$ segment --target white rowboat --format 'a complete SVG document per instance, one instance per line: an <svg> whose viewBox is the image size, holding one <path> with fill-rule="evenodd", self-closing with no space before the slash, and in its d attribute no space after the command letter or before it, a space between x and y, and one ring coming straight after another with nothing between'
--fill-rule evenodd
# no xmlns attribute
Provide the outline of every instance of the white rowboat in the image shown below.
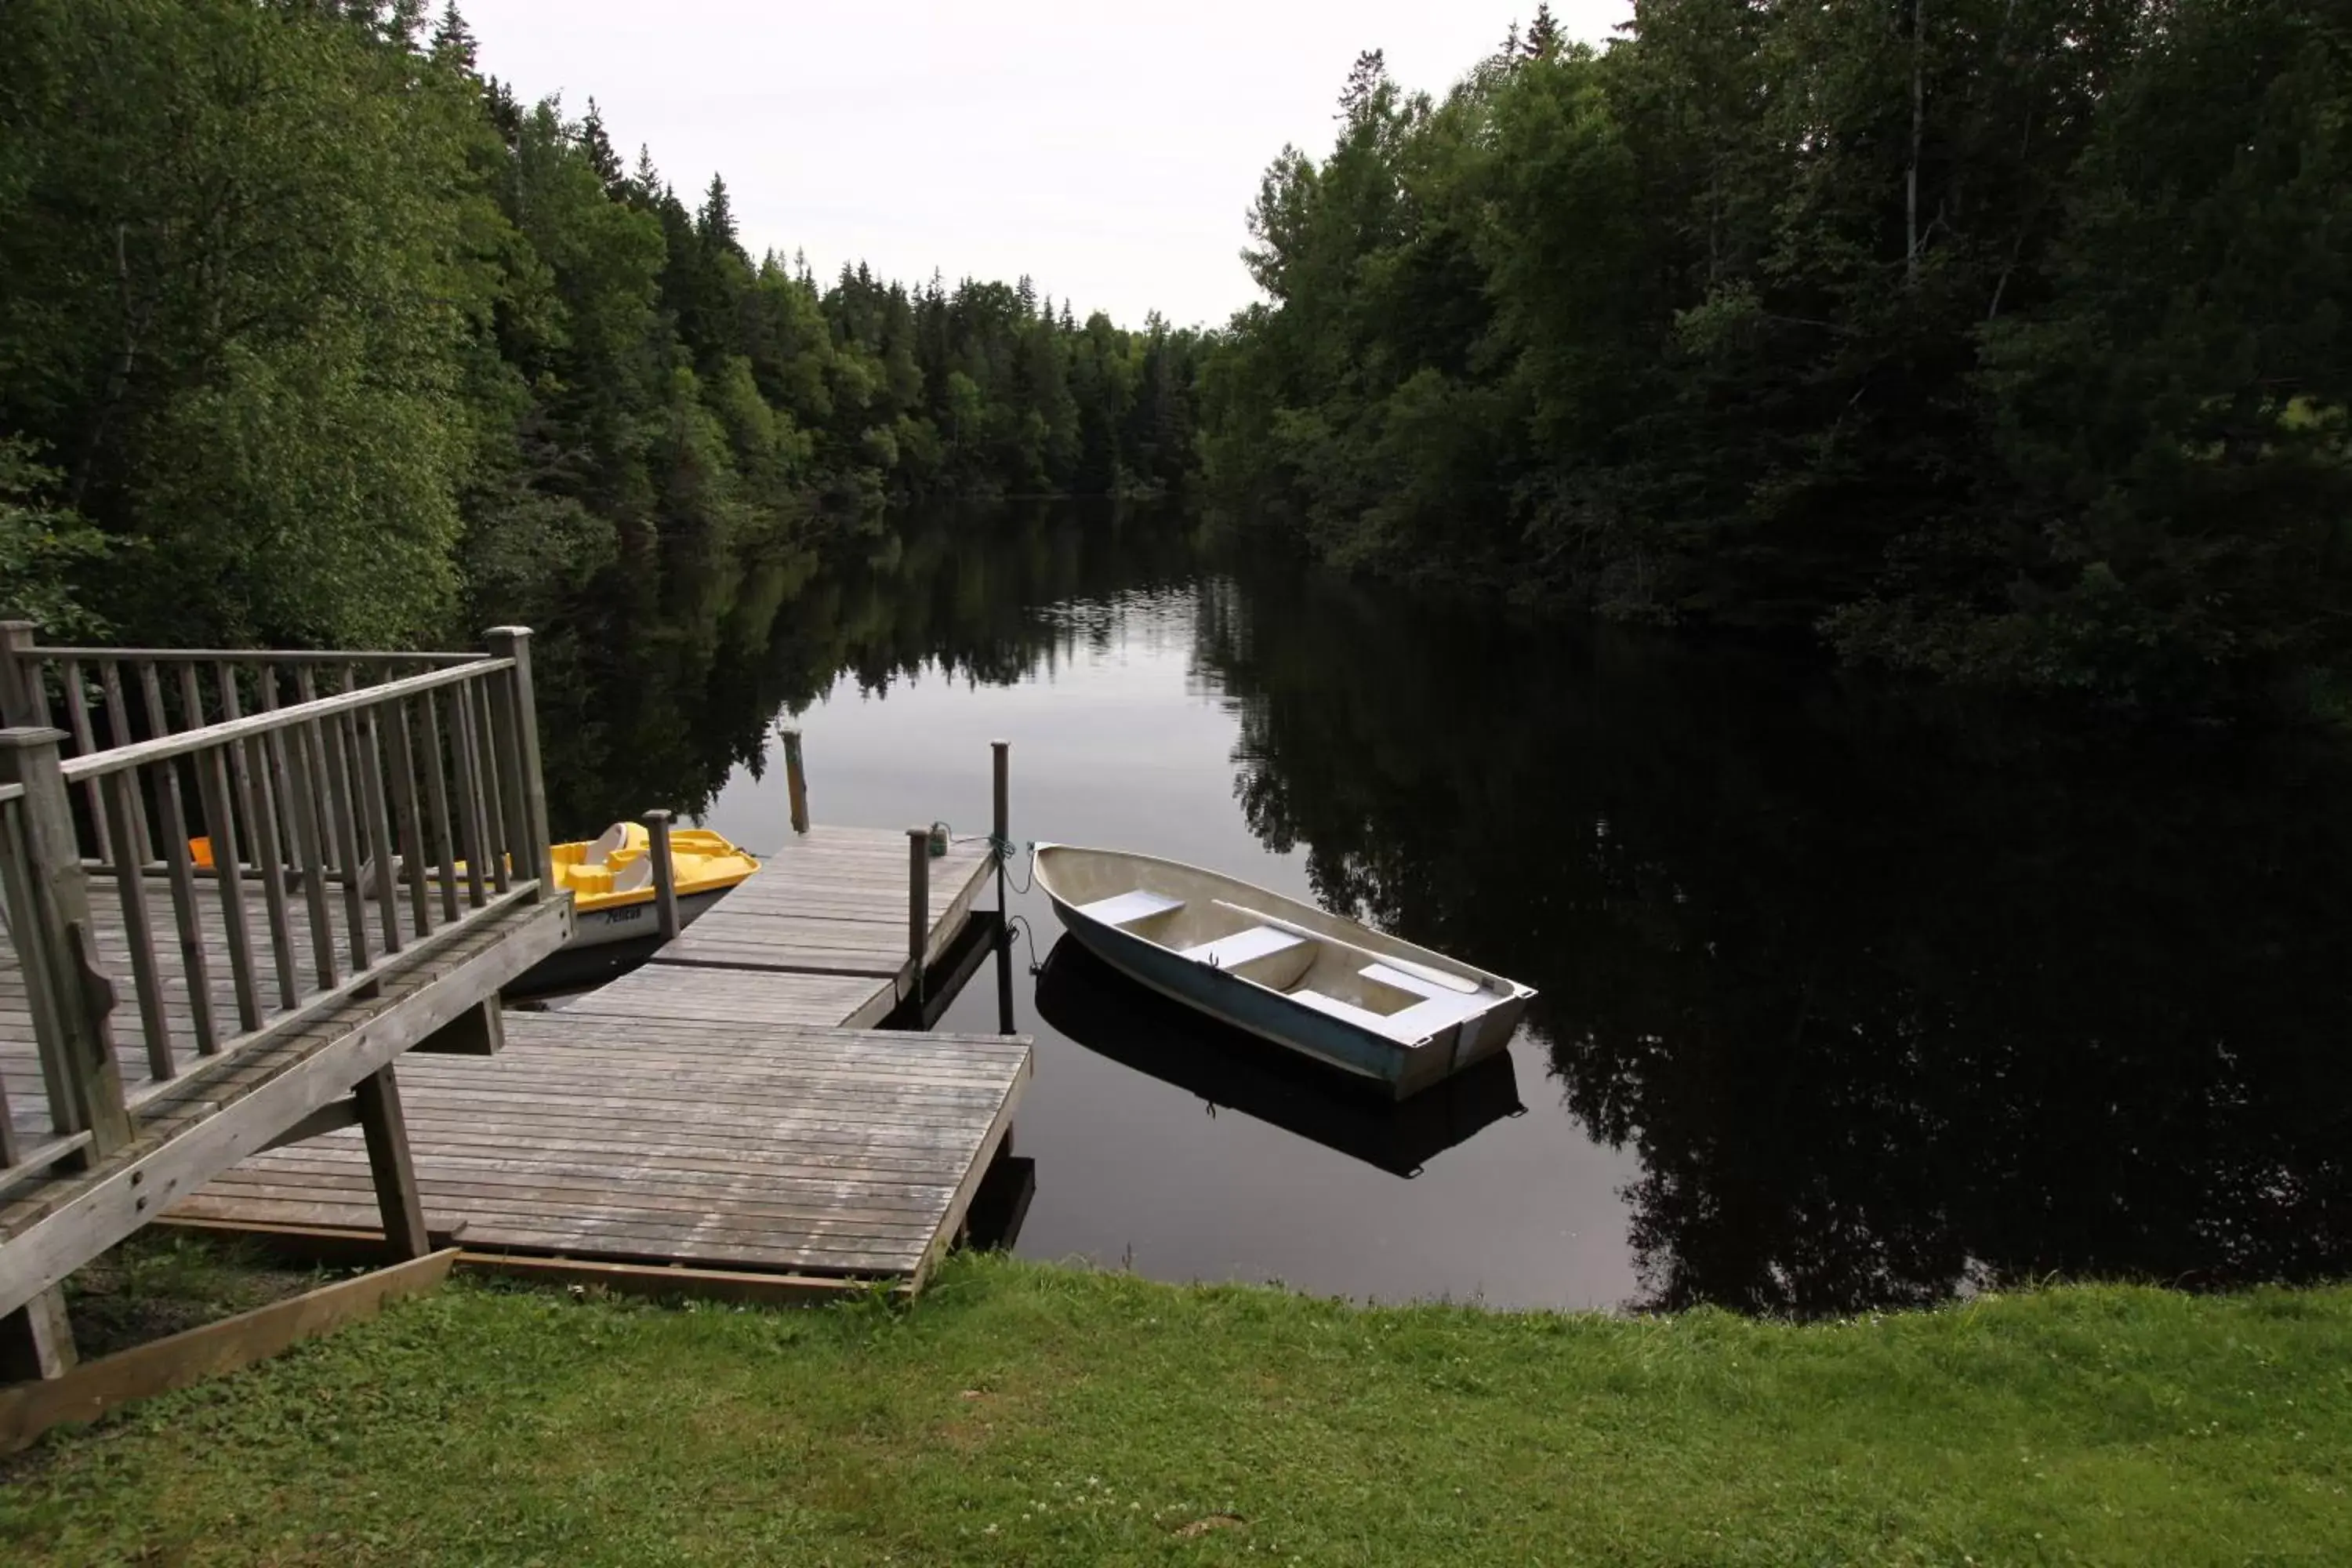
<svg viewBox="0 0 2352 1568"><path fill-rule="evenodd" d="M1198 867L1126 852L1039 844L1034 878L1074 939L1140 984L1267 1040L1379 1083L1395 1099L1404 1098L1505 1048L1534 990L1278 894Z"/></svg>

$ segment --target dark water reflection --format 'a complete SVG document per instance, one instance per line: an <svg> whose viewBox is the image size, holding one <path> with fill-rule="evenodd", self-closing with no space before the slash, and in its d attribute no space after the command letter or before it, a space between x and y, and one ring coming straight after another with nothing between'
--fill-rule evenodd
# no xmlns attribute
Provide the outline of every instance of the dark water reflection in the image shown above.
<svg viewBox="0 0 2352 1568"><path fill-rule="evenodd" d="M754 844L781 832L781 788L758 775L778 708L803 709L819 817L882 824L985 816L984 738L1015 740L1016 833L1173 853L1291 889L1538 986L1507 1087L1529 1116L1458 1119L1461 1138L1316 1120L1292 1081L1235 1079L1229 1050L1139 1003L1125 1036L1100 974L1039 989L1040 1075L1020 1132L1038 1178L1023 1250L1086 1253L1176 1276L1277 1275L1311 1288L1389 1296L1481 1292L1498 1301L1696 1303L1805 1314L1941 1299L1975 1283L2063 1272L2214 1284L2347 1273L2352 1138L2352 772L2340 748L2273 738L2123 734L2056 716L1921 697L1747 648L1519 617L1263 563L1202 562L1176 520L1064 513L928 521L745 571L690 634L652 589L644 619L575 643L578 734L549 751L562 811L583 827L667 799ZM960 1002L946 1027L992 1027L993 995ZM1410 1184L1349 1142L1416 1157Z"/></svg>

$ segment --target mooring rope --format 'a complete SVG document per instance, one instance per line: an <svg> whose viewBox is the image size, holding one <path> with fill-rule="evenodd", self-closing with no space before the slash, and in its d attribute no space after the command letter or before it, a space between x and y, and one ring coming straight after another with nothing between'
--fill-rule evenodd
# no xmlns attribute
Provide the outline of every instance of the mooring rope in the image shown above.
<svg viewBox="0 0 2352 1568"><path fill-rule="evenodd" d="M1017 854L1024 850L1034 852L1035 846L1034 841L1024 845L1007 837L1003 837L992 833L953 837L950 841L958 844L979 842L987 842L992 858L1009 867ZM1013 892L1026 896L1034 883L1034 862L1027 880L1011 883ZM943 823L940 825L952 832L951 826Z"/></svg>
<svg viewBox="0 0 2352 1568"><path fill-rule="evenodd" d="M1012 933L1017 931L1027 943L1029 953L1028 972L1033 977L1041 973L1043 965L1036 956L1034 931L1025 918L1017 914L1010 917L1006 923L1008 946Z"/></svg>

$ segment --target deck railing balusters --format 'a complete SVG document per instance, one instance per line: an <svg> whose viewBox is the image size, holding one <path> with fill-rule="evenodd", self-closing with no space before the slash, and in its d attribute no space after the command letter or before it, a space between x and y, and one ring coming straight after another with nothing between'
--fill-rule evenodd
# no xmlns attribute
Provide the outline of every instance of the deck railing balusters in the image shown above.
<svg viewBox="0 0 2352 1568"><path fill-rule="evenodd" d="M19 820L23 812L24 792L19 784L0 785L0 914L10 932L33 932L36 929L26 877L27 858ZM0 1079L0 1170L16 1165L24 1157L26 1143L16 1132L4 1079ZM32 974L26 973L28 1016L35 989Z"/></svg>
<svg viewBox="0 0 2352 1568"><path fill-rule="evenodd" d="M468 706L476 763L475 774L478 785L488 876L496 893L504 895L510 888L509 829L510 826L505 809L500 767L496 757L499 744L491 691L460 688Z"/></svg>
<svg viewBox="0 0 2352 1568"><path fill-rule="evenodd" d="M392 734L389 761L393 770L392 802L401 862L410 900L415 934L421 939L432 931L432 903L428 889L426 830L421 813L415 756L408 701L403 700L391 705Z"/></svg>
<svg viewBox="0 0 2352 1568"><path fill-rule="evenodd" d="M364 816L364 832L373 850L373 885L379 916L382 951L388 955L398 952L404 944L399 921L399 905L394 834L389 830L384 774L385 762L374 708L352 714L354 752L360 773L360 805Z"/></svg>
<svg viewBox="0 0 2352 1568"><path fill-rule="evenodd" d="M347 713L340 710L313 726L316 743L325 761L325 792L328 819L341 873L346 949L354 974L372 967L366 926L365 850L360 841L356 799L346 733Z"/></svg>
<svg viewBox="0 0 2352 1568"><path fill-rule="evenodd" d="M62 661L61 677L71 733L78 756L89 756L96 750L79 660L69 657ZM85 794L98 860L111 863L113 857L102 787L93 780L86 787Z"/></svg>
<svg viewBox="0 0 2352 1568"><path fill-rule="evenodd" d="M425 727L425 773L427 798L434 826L434 847L437 852L442 907L445 920L454 921L459 918L460 900L455 837L444 758L444 747L436 692L428 689L423 695Z"/></svg>
<svg viewBox="0 0 2352 1568"><path fill-rule="evenodd" d="M120 747L130 744L133 739L119 659L100 660L100 677L111 746ZM131 840L124 858L142 868L147 864L152 842L143 800L135 790L130 801Z"/></svg>
<svg viewBox="0 0 2352 1568"><path fill-rule="evenodd" d="M100 781L116 847L114 874L150 1072L158 1080L172 1079L175 1071L161 978L155 958L152 928L146 902L144 857L138 850L135 826L139 775L135 768L111 773Z"/></svg>
<svg viewBox="0 0 2352 1568"><path fill-rule="evenodd" d="M218 1035L212 1011L201 902L196 886L178 759L164 762L157 791L163 839L163 849L171 889L184 974L189 989L192 1029L199 1054L208 1054L217 1047ZM139 677L151 732L160 735L170 732L157 661L141 662Z"/></svg>
<svg viewBox="0 0 2352 1568"><path fill-rule="evenodd" d="M458 790L458 811L464 839L468 902L478 909L486 902L487 858L489 851L486 826L487 814L482 797L482 774L476 751L471 686L464 684L456 689L452 727L452 738Z"/></svg>
<svg viewBox="0 0 2352 1568"><path fill-rule="evenodd" d="M273 766L286 782L291 838L299 868L310 936L316 982L322 990L339 984L339 970L328 895L326 855L317 806L317 773L310 763L304 725L270 731ZM265 706L273 710L278 708L274 672L263 684Z"/></svg>
<svg viewBox="0 0 2352 1568"><path fill-rule="evenodd" d="M488 656L182 656L161 650L39 649L13 637L0 650L12 712L33 711L27 681L57 671L72 734L18 727L0 737L0 910L37 1047L58 1137L48 1141L0 1100L0 1171L101 1157L130 1139L147 1090L125 1096L123 1072L144 1077L151 1089L373 987L428 938L436 942L551 888L524 635L499 633ZM143 1047L118 1066L111 1039L116 983L127 979L121 1002L134 1004ZM157 892L170 900L178 965L158 946ZM111 882L99 921L89 910L93 867ZM217 881L221 930L214 931L203 882ZM256 902L266 907L268 953L249 925ZM346 930L337 931L330 881L341 882ZM289 674L303 702L281 708L281 680ZM314 966L300 959L297 923L306 923ZM209 867L197 865L196 837L210 839Z"/></svg>
<svg viewBox="0 0 2352 1568"><path fill-rule="evenodd" d="M187 760L195 776L220 904L233 988L239 1003L240 1028L249 1030L258 1026L257 1000L253 996L250 943L240 864L244 850L234 819L228 776L217 749L207 748L192 753ZM191 661L181 668L181 687L185 711L201 719L205 708L197 666ZM201 725L184 733L201 733L206 726Z"/></svg>
<svg viewBox="0 0 2352 1568"><path fill-rule="evenodd" d="M285 885L285 858L270 754L275 731L254 742L238 740L229 746L231 771L251 835L263 892L280 1006L292 1007L299 996L289 906ZM231 720L242 717L240 695L233 674L224 673L223 690L226 717ZM256 702L269 706L264 669L255 673Z"/></svg>
<svg viewBox="0 0 2352 1568"><path fill-rule="evenodd" d="M213 746L201 752L196 763L209 805L208 814L217 824L211 836L233 984L242 1029L249 1032L260 1028L262 1017L243 881L244 846L238 827L226 746ZM258 868L264 877L275 874L276 867Z"/></svg>

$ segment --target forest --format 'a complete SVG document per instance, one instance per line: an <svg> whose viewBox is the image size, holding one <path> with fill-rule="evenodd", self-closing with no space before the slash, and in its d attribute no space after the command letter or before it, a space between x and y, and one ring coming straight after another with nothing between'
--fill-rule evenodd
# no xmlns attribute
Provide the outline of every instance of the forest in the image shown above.
<svg viewBox="0 0 2352 1568"><path fill-rule="evenodd" d="M1546 9L1440 99L1405 90L1370 51L1348 79L1328 155L1286 150L1267 171L1252 213L1251 271L1267 298L1231 324L1202 384L1206 480L1227 517L1354 567L1414 579L1451 579L1654 622L1727 626L1822 643L1846 660L2172 713L2260 704L2346 711L2352 636L2352 14L2306 0L1643 0L1606 48L1568 42Z"/></svg>
<svg viewBox="0 0 2352 1568"><path fill-rule="evenodd" d="M1151 320L1131 331L1019 281L884 281L859 265L821 281L799 258L746 250L720 176L688 203L644 153L625 163L593 105L524 104L478 68L474 38L455 7L430 16L420 0L10 0L0 15L0 610L37 619L47 635L202 645L466 646L494 618L562 624L585 602L669 572L792 548L842 520L928 495L1162 494L1192 471L1202 335Z"/></svg>
<svg viewBox="0 0 2352 1568"><path fill-rule="evenodd" d="M1406 90L1370 50L1347 78L1328 152L1282 151L1255 195L1244 263L1264 298L1219 329L1123 328L1022 280L899 281L744 246L722 177L681 196L645 152L625 160L591 100L526 104L479 68L467 24L418 0L10 0L0 26L0 602L59 635L148 641L399 645L464 637L490 619L593 622L583 606L649 584L727 615L728 584L856 518L929 498L1205 495L1233 533L1303 548L1341 567L1659 623L1737 628L1955 683L2082 695L2147 712L2352 710L2352 24L2309 0L1645 0L1604 47L1569 41L1545 8L1441 97Z"/></svg>

